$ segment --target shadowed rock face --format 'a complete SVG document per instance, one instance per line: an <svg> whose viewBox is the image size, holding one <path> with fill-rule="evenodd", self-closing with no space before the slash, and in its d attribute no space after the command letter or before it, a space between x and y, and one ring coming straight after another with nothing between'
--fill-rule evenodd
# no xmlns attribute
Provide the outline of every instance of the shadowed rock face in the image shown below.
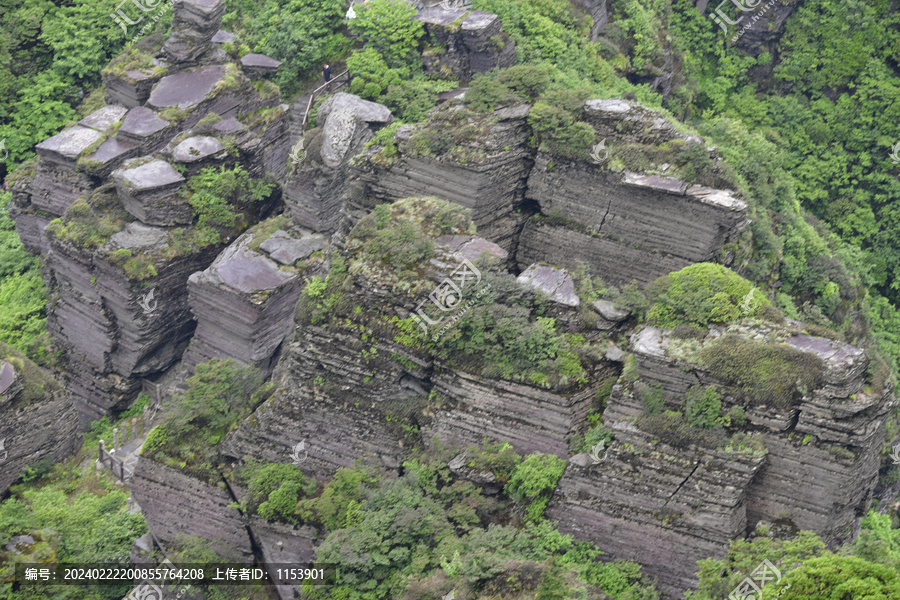
<svg viewBox="0 0 900 600"><path fill-rule="evenodd" d="M417 19L424 24L426 32L435 45L447 50L438 56L427 56L425 62L426 72L436 73L449 68L464 83L470 81L475 74L485 72L495 68L503 68L511 66L515 63L515 45L502 30L502 21L497 15L478 10L448 9L435 5L418 12Z"/></svg>
<svg viewBox="0 0 900 600"><path fill-rule="evenodd" d="M128 166L112 174L120 201L128 212L146 224L168 226L180 224L190 224L193 219L193 211L185 198L181 198L178 193L185 180L183 176L166 161L157 160L134 167Z"/></svg>
<svg viewBox="0 0 900 600"><path fill-rule="evenodd" d="M69 394L54 382L35 365L30 364L28 370L16 369L15 362L22 367L25 363L23 359L11 357L7 361L0 353L0 494L4 494L19 478L26 469L46 459L56 462L64 460L80 446L81 441L78 431L78 419ZM27 380L27 377L39 377L47 379L41 382ZM43 386L37 397L33 397L37 386Z"/></svg>

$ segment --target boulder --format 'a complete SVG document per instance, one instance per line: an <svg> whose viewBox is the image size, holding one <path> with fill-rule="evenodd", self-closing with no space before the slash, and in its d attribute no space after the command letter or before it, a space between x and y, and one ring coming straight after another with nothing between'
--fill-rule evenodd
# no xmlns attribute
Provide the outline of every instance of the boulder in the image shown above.
<svg viewBox="0 0 900 600"><path fill-rule="evenodd" d="M264 77L276 74L282 62L262 54L253 53L249 53L241 58L241 66L251 79L260 79Z"/></svg>
<svg viewBox="0 0 900 600"><path fill-rule="evenodd" d="M517 279L518 284L533 288L547 295L551 301L571 307L579 307L580 301L575 291L574 280L565 270L552 267L533 264L526 269Z"/></svg>
<svg viewBox="0 0 900 600"><path fill-rule="evenodd" d="M137 145L142 153L147 154L154 152L166 144L174 133L174 125L162 118L154 111L145 107L135 107L128 111L116 135L118 141Z"/></svg>
<svg viewBox="0 0 900 600"><path fill-rule="evenodd" d="M126 165L112 174L120 200L127 211L146 224L167 226L191 224L193 218L193 211L186 198L180 197L178 193L185 179L171 164L162 160L155 160L136 166Z"/></svg>

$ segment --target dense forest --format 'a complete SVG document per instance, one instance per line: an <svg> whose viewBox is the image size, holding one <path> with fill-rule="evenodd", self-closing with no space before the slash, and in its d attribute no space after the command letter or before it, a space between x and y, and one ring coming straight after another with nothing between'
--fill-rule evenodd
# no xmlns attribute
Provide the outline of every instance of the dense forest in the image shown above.
<svg viewBox="0 0 900 600"><path fill-rule="evenodd" d="M536 133L533 145L584 161L598 141L576 113L586 98L628 98L671 115L685 132L699 134L725 157L727 172L715 174L743 195L752 222L740 240L727 249L733 270L760 290L784 316L813 325L821 335L867 348L883 379L900 373L900 11L888 0L784 0L795 6L779 32L744 45L687 0L616 0L609 3L609 21L592 41L590 16L570 0L472 0L472 7L500 15L505 33L516 43L516 67L484 74L472 80L465 100L483 113L519 99L533 104L528 122ZM291 465L250 465L236 475L250 490L245 512L288 523L313 522L330 532L319 551L320 561L347 566L336 586L306 590L311 598L366 600L436 598L451 580L460 597L517 597L516 581L498 585L492 578L513 564L541 566L536 600L572 598L659 599L660 593L635 562L597 562L598 548L560 533L543 513L566 465L562 458L539 454L521 456L502 444L470 448L469 453L504 486L502 494L487 501L471 485L453 481L445 463L454 457L440 446L413 450L399 478L389 479L364 468L341 469L331 483L319 484ZM399 125L424 122L442 94L460 86L448 73L426 71L421 58L438 49L423 46L415 6L399 0L371 0L348 25L344 0L228 0L222 27L240 36L230 53L260 52L284 62L275 81L289 102L319 81L323 62L346 65L354 75L350 92L388 106L398 120L375 140L387 145ZM105 104L102 77L111 59L168 30L172 12L161 2L155 30L138 39L112 22L118 0L0 0L0 178L11 183L34 168L34 146ZM70 562L125 561L134 538L148 531L142 517L128 511L125 493L91 464L100 439L111 439L112 421L96 420L76 458L30 469L0 505L0 547L22 531L53 530L37 551ZM869 509L857 541L833 553L809 531L786 541L765 534L732 543L727 559L700 561L700 587L688 596L693 600L722 599L763 559L793 566L777 586L766 587L760 598L886 600L900 596L900 521ZM39 260L24 250L8 214L13 194L0 191L0 352L52 370L56 353L45 327L48 303ZM233 364L213 362L193 378L178 408L186 424L201 411L206 423L221 418L225 430L237 419L211 400L239 388L248 406L262 384L257 375ZM691 317L704 298L668 291L683 316L669 323L654 311L661 297L626 287L617 294L643 320L664 326L709 324ZM106 588L25 594L0 578L0 598L121 598L128 589ZM713 169L709 156L672 153L671 160L689 180L700 180ZM610 169L650 166L634 149L612 149ZM185 560L215 560L215 549L187 537L179 554ZM172 425L166 433L202 454L204 439ZM245 588L237 591L210 587L207 598L261 597ZM900 465L884 469L883 485L900 481ZM144 396L118 419L139 415L148 400ZM587 449L608 433L598 426L583 443ZM440 141L437 134L417 140L426 151ZM159 452L163 441L150 437L144 452ZM516 369L499 354L491 360L511 373ZM896 412L888 426L889 440L900 430Z"/></svg>

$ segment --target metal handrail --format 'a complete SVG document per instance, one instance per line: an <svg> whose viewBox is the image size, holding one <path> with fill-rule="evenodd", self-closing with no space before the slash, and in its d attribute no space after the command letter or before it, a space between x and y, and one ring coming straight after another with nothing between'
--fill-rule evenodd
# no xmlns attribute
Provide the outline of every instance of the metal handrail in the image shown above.
<svg viewBox="0 0 900 600"><path fill-rule="evenodd" d="M317 88L311 93L301 125L301 137L303 134L308 124L309 117L314 101L321 90L328 88L332 85L337 85L339 88L348 85L350 81L349 69L337 75L330 81ZM347 80L339 83L337 79L347 74Z"/></svg>

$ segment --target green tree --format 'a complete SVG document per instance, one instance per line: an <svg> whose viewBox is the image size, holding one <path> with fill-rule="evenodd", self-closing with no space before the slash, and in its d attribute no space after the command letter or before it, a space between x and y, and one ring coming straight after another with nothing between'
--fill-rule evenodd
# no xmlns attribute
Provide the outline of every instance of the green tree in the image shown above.
<svg viewBox="0 0 900 600"><path fill-rule="evenodd" d="M350 22L350 28L352 32L363 37L367 47L377 49L389 67L394 68L412 65L418 58L416 51L421 37L424 32L424 25L416 19L417 14L414 6L403 0L373 0L356 9L357 17Z"/></svg>
<svg viewBox="0 0 900 600"><path fill-rule="evenodd" d="M513 470L510 480L505 489L507 493L521 503L528 504L525 517L533 523L541 520L559 481L565 469L566 464L564 460L554 455L537 453L528 456Z"/></svg>

